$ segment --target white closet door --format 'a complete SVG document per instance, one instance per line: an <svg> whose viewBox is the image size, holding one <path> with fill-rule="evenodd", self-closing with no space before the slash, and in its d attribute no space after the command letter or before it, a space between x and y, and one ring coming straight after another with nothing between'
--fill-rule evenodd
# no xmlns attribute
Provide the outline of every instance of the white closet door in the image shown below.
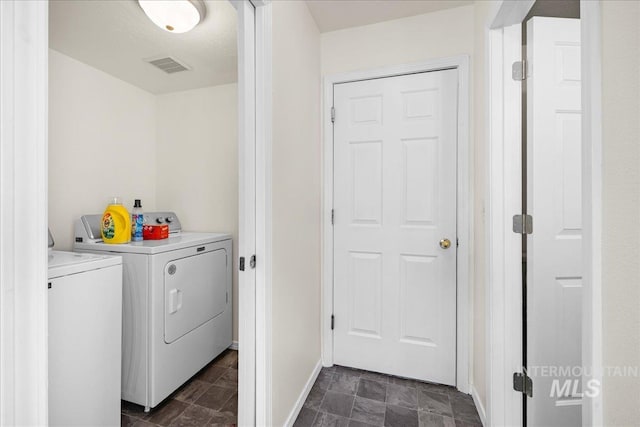
<svg viewBox="0 0 640 427"><path fill-rule="evenodd" d="M582 249L581 164L581 105L580 22L576 19L535 17L527 23L527 54L531 72L527 80L527 210L533 217L533 233L527 237L527 352L529 372L533 382L533 397L528 400L528 424L532 426L581 426L581 401L580 396L582 275L581 264Z"/></svg>
<svg viewBox="0 0 640 427"><path fill-rule="evenodd" d="M447 384L455 385L456 347L456 158L457 136L457 70L440 71L338 84L334 88L335 121L334 134L334 206L335 210L334 243L334 360L336 364ZM441 247L440 240L451 242L448 248Z"/></svg>

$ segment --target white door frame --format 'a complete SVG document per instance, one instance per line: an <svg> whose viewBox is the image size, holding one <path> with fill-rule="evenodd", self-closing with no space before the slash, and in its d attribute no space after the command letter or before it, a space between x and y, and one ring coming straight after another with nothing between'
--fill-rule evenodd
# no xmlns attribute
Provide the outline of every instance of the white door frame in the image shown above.
<svg viewBox="0 0 640 427"><path fill-rule="evenodd" d="M256 96L255 100L256 118L255 126L256 132L256 148L255 164L256 172L256 231L255 240L257 260L256 269L256 283L255 296L256 300L255 315L252 320L255 326L255 397L255 425L260 426L272 425L272 366L271 362L272 324L271 298L272 292L272 116L272 6L270 0L252 0L255 7L255 74ZM249 423L239 418L239 426L251 425Z"/></svg>
<svg viewBox="0 0 640 427"><path fill-rule="evenodd" d="M521 88L511 80L511 63L521 59L521 24L535 0L512 1L504 0L498 2L486 33L489 46L487 51L488 73L487 85L489 118L487 159L489 164L487 194L488 207L487 236L488 267L485 282L487 286L486 332L488 341L486 359L488 387L487 394L487 425L522 425L522 396L512 390L511 375L522 367L521 303L521 237L511 232L511 215L521 213ZM601 279L602 162L601 119L601 44L600 1L581 0L582 115L583 243L583 364L584 370L583 387L591 380L602 382ZM591 398L583 397L583 425L602 425L602 397L599 393Z"/></svg>
<svg viewBox="0 0 640 427"><path fill-rule="evenodd" d="M47 228L48 120L48 1L0 1L0 144L0 425L48 425L47 355L47 255L46 232ZM240 276L240 350L239 425L265 425L270 408L269 392L270 363L266 363L270 336L270 308L270 279L269 272L271 224L270 217L271 78L271 4L267 1L231 0L238 11L239 105L239 154L241 203L246 214L240 221L242 231L241 254L246 257L256 254L258 258L257 268Z"/></svg>
<svg viewBox="0 0 640 427"><path fill-rule="evenodd" d="M323 119L323 229L321 311L322 362L324 366L333 366L333 334L331 328L331 316L333 312L333 229L331 217L333 206L333 125L331 121L331 108L333 104L333 89L335 84L342 83L448 69L458 69L458 118L457 177L458 183L457 204L457 236L459 240L457 270L457 312L456 385L461 392L469 393L470 387L469 364L472 359L470 339L470 333L472 329L471 298L473 262L471 251L473 244L473 187L470 181L473 152L469 142L469 127L470 83L469 57L464 55L416 63L348 73L330 75L324 78Z"/></svg>
<svg viewBox="0 0 640 427"><path fill-rule="evenodd" d="M47 278L47 185L48 163L47 141L48 105L48 3L40 1L0 1L0 91L2 95L0 107L0 425L46 425L48 421L47 360L48 355L47 328L48 323L46 282Z"/></svg>

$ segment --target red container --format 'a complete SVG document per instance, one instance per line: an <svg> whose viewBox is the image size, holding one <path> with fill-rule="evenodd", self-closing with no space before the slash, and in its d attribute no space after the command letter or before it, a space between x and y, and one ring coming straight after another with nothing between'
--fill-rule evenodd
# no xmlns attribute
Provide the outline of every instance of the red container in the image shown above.
<svg viewBox="0 0 640 427"><path fill-rule="evenodd" d="M143 240L159 240L168 238L169 234L169 225L143 225Z"/></svg>

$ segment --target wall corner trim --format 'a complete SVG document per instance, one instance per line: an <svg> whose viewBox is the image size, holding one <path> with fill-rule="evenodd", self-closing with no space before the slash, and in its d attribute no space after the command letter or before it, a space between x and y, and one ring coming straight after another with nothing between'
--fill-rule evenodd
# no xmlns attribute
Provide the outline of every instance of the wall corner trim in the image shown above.
<svg viewBox="0 0 640 427"><path fill-rule="evenodd" d="M475 384L471 384L470 388L472 397L480 418L483 426L487 426L486 411L484 406L480 398L477 390Z"/></svg>
<svg viewBox="0 0 640 427"><path fill-rule="evenodd" d="M317 362L311 374L299 396L286 421L284 425L287 427L291 427L295 422L299 414L303 407L304 403L310 392L322 368L322 361L320 358Z"/></svg>

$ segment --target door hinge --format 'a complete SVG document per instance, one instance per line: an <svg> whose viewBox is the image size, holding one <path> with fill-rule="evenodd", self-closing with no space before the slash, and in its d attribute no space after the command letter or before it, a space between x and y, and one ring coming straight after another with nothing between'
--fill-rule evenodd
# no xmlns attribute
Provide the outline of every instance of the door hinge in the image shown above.
<svg viewBox="0 0 640 427"><path fill-rule="evenodd" d="M335 319L334 315L331 315L331 330L334 330L335 323Z"/></svg>
<svg viewBox="0 0 640 427"><path fill-rule="evenodd" d="M335 107L331 107L331 122L334 123L335 123Z"/></svg>
<svg viewBox="0 0 640 427"><path fill-rule="evenodd" d="M251 256L250 261L250 268L255 269L256 267L256 256L255 254Z"/></svg>
<svg viewBox="0 0 640 427"><path fill-rule="evenodd" d="M333 208L331 211L331 224L334 225L335 223L335 212Z"/></svg>
<svg viewBox="0 0 640 427"><path fill-rule="evenodd" d="M525 394L529 397L533 397L533 386L531 378L524 373L514 372L513 375L513 389L518 392Z"/></svg>
<svg viewBox="0 0 640 427"><path fill-rule="evenodd" d="M240 257L239 260L239 270L241 271L245 271L245 259L244 257Z"/></svg>
<svg viewBox="0 0 640 427"><path fill-rule="evenodd" d="M517 61L512 64L512 77L514 81L522 81L526 80L527 76L527 64L526 60L521 60L523 61Z"/></svg>
<svg viewBox="0 0 640 427"><path fill-rule="evenodd" d="M531 215L523 214L518 214L513 216L512 229L514 233L523 234L532 234L533 228L533 220Z"/></svg>

